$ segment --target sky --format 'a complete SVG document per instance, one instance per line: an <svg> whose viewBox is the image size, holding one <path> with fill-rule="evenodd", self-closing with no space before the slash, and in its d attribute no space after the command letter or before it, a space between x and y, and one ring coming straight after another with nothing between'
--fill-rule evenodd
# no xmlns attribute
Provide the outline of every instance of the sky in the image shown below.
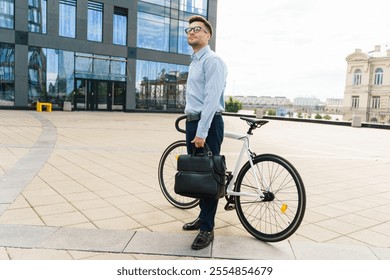
<svg viewBox="0 0 390 280"><path fill-rule="evenodd" d="M296 97L316 97L325 101L326 98L343 98L347 68L346 57L357 49L367 52L372 51L376 45L381 45L383 50L390 49L390 0L281 0L269 1L247 0L219 0L217 13L216 52L223 58L228 68L228 77L225 95L264 96L283 96L292 100Z"/></svg>

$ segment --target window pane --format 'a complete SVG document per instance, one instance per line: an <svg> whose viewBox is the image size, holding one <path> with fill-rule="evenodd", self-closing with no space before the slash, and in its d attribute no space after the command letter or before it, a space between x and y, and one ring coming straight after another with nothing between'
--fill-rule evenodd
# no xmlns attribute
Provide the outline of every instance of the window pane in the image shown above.
<svg viewBox="0 0 390 280"><path fill-rule="evenodd" d="M101 42L102 40L103 28L103 4L95 2L89 1L88 2L88 31L87 38L88 40Z"/></svg>
<svg viewBox="0 0 390 280"><path fill-rule="evenodd" d="M359 85L361 84L362 74L362 73L360 69L356 69L358 70L355 70L353 78L353 85Z"/></svg>
<svg viewBox="0 0 390 280"><path fill-rule="evenodd" d="M375 70L374 83L376 85L382 85L383 77L383 70L382 68L378 68Z"/></svg>
<svg viewBox="0 0 390 280"><path fill-rule="evenodd" d="M55 103L59 102L58 101L58 88L59 84L58 71L59 67L58 62L58 51L57 51L53 49L47 49L46 54L46 69L47 73L46 88L47 93L50 98L57 99ZM52 100L49 101L53 102Z"/></svg>
<svg viewBox="0 0 390 280"><path fill-rule="evenodd" d="M179 24L178 43L178 53L185 54L192 54L192 49L189 45L187 41L187 36L185 33L184 29L188 27L188 23L183 21L180 21Z"/></svg>
<svg viewBox="0 0 390 280"><path fill-rule="evenodd" d="M103 56L95 56L93 64L93 70L95 75L105 77L109 75L109 61L107 57Z"/></svg>
<svg viewBox="0 0 390 280"><path fill-rule="evenodd" d="M180 10L191 13L200 15L207 16L207 10L208 0L180 0Z"/></svg>
<svg viewBox="0 0 390 280"><path fill-rule="evenodd" d="M188 66L150 61L137 60L136 89L136 96L137 108L149 108L162 109L166 108L182 110L185 105L185 86L188 74Z"/></svg>
<svg viewBox="0 0 390 280"><path fill-rule="evenodd" d="M77 53L76 56L76 60L75 69L76 73L92 73L92 58L90 54L85 54Z"/></svg>
<svg viewBox="0 0 390 280"><path fill-rule="evenodd" d="M146 2L162 6L169 7L170 7L170 0L142 0L142 2Z"/></svg>
<svg viewBox="0 0 390 280"><path fill-rule="evenodd" d="M115 44L122 45L126 45L127 43L127 9L116 7L114 8L113 27L113 43Z"/></svg>
<svg viewBox="0 0 390 280"><path fill-rule="evenodd" d="M74 90L74 52L65 51L59 50L58 59L58 75L59 81L58 92L61 99L63 98L63 95L69 96Z"/></svg>
<svg viewBox="0 0 390 280"><path fill-rule="evenodd" d="M14 46L6 44L0 44L0 106L14 106L14 100L15 92L14 83L15 78L14 71Z"/></svg>
<svg viewBox="0 0 390 280"><path fill-rule="evenodd" d="M46 55L45 50L41 48L30 47L28 54L28 72L29 94L29 104L38 100L42 101L46 101L47 97L46 86L46 73L45 69Z"/></svg>
<svg viewBox="0 0 390 280"><path fill-rule="evenodd" d="M138 12L137 34L138 34L137 42L137 46L141 48L145 48L163 51L169 51L169 18Z"/></svg>
<svg viewBox="0 0 390 280"><path fill-rule="evenodd" d="M115 58L111 61L111 73L109 74L121 76L126 76L126 61L125 59Z"/></svg>
<svg viewBox="0 0 390 280"><path fill-rule="evenodd" d="M66 37L75 38L76 36L76 0L60 0L59 9L59 35L62 36Z"/></svg>
<svg viewBox="0 0 390 280"><path fill-rule="evenodd" d="M29 4L28 23L28 30L31 32L41 33L45 34L46 32L46 16L47 12L46 10L47 4L46 6L47 2L46 0L29 0Z"/></svg>
<svg viewBox="0 0 390 280"><path fill-rule="evenodd" d="M13 29L14 27L14 0L3 0L1 1L0 2L0 28L4 28Z"/></svg>

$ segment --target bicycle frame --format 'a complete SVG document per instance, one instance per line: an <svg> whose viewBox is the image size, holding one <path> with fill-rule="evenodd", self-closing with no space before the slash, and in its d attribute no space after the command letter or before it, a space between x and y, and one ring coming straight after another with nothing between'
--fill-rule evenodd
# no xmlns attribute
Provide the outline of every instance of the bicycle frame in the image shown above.
<svg viewBox="0 0 390 280"><path fill-rule="evenodd" d="M232 177L227 188L227 196L249 196L258 198L263 199L264 197L260 187L260 184L258 180L257 172L253 165L252 154L249 148L249 140L250 134L240 134L229 132L225 132L224 135L227 138L235 140L243 141L242 147L238 158L235 165L234 169L232 173ZM256 185L258 192L258 194L242 192L236 192L233 190L235 181L240 169L240 166L245 153L246 154L251 167L252 172L255 179Z"/></svg>

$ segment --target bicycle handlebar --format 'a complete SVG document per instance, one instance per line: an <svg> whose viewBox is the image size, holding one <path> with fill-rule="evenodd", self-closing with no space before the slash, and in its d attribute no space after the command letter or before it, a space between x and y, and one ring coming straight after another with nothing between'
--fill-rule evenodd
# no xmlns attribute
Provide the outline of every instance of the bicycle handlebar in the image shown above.
<svg viewBox="0 0 390 280"><path fill-rule="evenodd" d="M182 122L182 120L188 118L186 117L188 116L184 115L182 116L181 116L178 118L177 119L175 122L175 127L177 131L185 134L186 132L186 130L181 128L180 128L179 124L181 120Z"/></svg>

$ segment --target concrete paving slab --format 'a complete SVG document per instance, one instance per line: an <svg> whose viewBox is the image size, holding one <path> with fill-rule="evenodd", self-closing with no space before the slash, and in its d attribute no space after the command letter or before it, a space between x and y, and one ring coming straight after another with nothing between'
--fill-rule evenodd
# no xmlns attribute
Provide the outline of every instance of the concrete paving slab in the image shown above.
<svg viewBox="0 0 390 280"><path fill-rule="evenodd" d="M134 234L134 231L128 231L108 230L96 229L66 228L65 227L59 229L59 230L39 246L42 248L63 249L70 250L91 251L118 252L122 252Z"/></svg>
<svg viewBox="0 0 390 280"><path fill-rule="evenodd" d="M124 252L129 253L159 254L163 255L182 256L205 257L211 257L211 245L207 248L200 250L192 250L191 245L197 234L195 231L193 235L189 234L177 234L173 233L153 232L137 232L129 244L125 249Z"/></svg>
<svg viewBox="0 0 390 280"><path fill-rule="evenodd" d="M0 215L11 205L7 203L2 203L0 200ZM2 193L0 190L0 196L1 198L1 193Z"/></svg>
<svg viewBox="0 0 390 280"><path fill-rule="evenodd" d="M4 247L0 247L0 260L9 260L9 257L7 252L5 248Z"/></svg>
<svg viewBox="0 0 390 280"><path fill-rule="evenodd" d="M58 228L52 227L31 226L19 225L12 225L2 224L0 227L0 242L1 246L8 247L13 247L34 248L39 246L43 242L50 236L58 230Z"/></svg>
<svg viewBox="0 0 390 280"><path fill-rule="evenodd" d="M276 243L266 243L251 237L233 236L216 236L213 245L212 253L212 257L220 258L239 259L263 259L286 260L290 260L294 259L294 255L290 245L287 241Z"/></svg>
<svg viewBox="0 0 390 280"><path fill-rule="evenodd" d="M370 248L374 253L377 257L378 259L383 260L390 260L390 248L384 248L370 247Z"/></svg>
<svg viewBox="0 0 390 280"><path fill-rule="evenodd" d="M296 259L301 260L376 260L378 259L374 253L366 246L350 246L338 244L319 243L305 242L295 241L291 240L290 243L292 247Z"/></svg>
<svg viewBox="0 0 390 280"><path fill-rule="evenodd" d="M20 189L14 188L16 189L10 188L0 188L0 203L3 204L11 204L17 198L21 191ZM0 212L0 216L3 213L3 212ZM0 210L1 211L1 208Z"/></svg>
<svg viewBox="0 0 390 280"><path fill-rule="evenodd" d="M66 251L62 250L46 249L14 248L7 248L7 252L11 260L71 260L73 259L71 255Z"/></svg>

